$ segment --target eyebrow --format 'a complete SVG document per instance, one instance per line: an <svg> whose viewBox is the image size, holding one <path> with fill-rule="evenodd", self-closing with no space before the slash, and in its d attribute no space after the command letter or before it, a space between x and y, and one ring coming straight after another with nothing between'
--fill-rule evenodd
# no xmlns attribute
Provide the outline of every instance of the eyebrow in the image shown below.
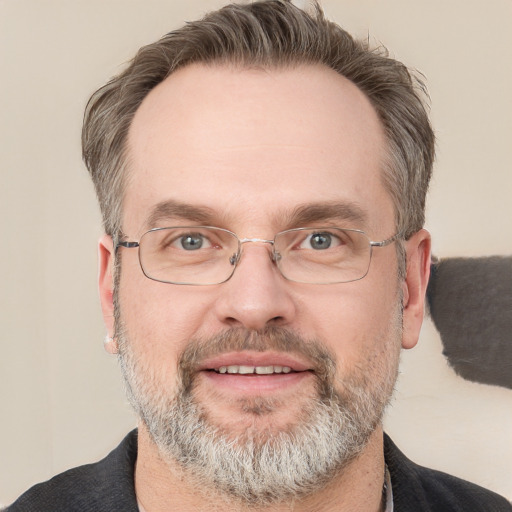
<svg viewBox="0 0 512 512"><path fill-rule="evenodd" d="M306 227L311 224L324 221L349 222L358 227L364 226L367 222L367 214L357 203L353 202L328 201L302 204L297 206L291 212L281 211L274 218L275 223L282 226L284 221L286 229L296 227ZM151 229L166 221L183 220L205 225L214 225L219 216L213 209L205 206L197 206L170 199L156 204L151 210L145 222L146 229Z"/></svg>
<svg viewBox="0 0 512 512"><path fill-rule="evenodd" d="M184 220L202 224L210 224L215 215L213 210L204 206L196 206L175 200L165 200L155 205L151 210L145 222L146 228L151 229L163 221L168 220Z"/></svg>
<svg viewBox="0 0 512 512"><path fill-rule="evenodd" d="M327 202L310 203L297 206L291 213L292 214L284 217L288 219L288 224L292 227L306 227L310 224L325 221L332 221L349 222L358 227L366 225L368 218L366 213L356 202L348 202L331 201Z"/></svg>

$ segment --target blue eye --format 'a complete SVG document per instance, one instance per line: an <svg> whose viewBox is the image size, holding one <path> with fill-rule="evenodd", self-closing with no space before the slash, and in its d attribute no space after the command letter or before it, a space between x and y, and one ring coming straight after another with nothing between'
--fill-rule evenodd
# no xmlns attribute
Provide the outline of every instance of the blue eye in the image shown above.
<svg viewBox="0 0 512 512"><path fill-rule="evenodd" d="M312 249L318 251L325 250L340 244L340 241L338 237L330 233L326 232L314 232L307 236L300 245L300 249Z"/></svg>
<svg viewBox="0 0 512 512"><path fill-rule="evenodd" d="M158 250L164 251L173 250L183 253L188 252L202 252L206 249L216 248L222 246L214 235L213 230L208 230L204 228L200 228L192 231L188 228L167 228L154 231L155 235L161 237L158 244L159 246Z"/></svg>
<svg viewBox="0 0 512 512"><path fill-rule="evenodd" d="M331 245L332 241L332 236L327 233L315 233L310 236L310 244L313 249L318 250L328 249Z"/></svg>
<svg viewBox="0 0 512 512"><path fill-rule="evenodd" d="M190 235L183 236L179 238L180 244L182 248L188 251L193 251L202 248L204 241L204 236L197 234L188 234Z"/></svg>

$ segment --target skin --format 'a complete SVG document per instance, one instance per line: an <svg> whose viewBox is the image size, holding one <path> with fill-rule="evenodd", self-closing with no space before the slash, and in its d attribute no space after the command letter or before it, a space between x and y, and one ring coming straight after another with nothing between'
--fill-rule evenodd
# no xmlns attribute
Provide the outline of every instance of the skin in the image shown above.
<svg viewBox="0 0 512 512"><path fill-rule="evenodd" d="M395 234L393 204L381 181L381 164L386 148L381 125L367 98L350 82L323 66L305 66L281 70L237 69L225 66L192 65L178 71L150 92L136 113L129 135L130 172L124 200L123 229L129 240L137 240L148 228L175 224L176 218L160 219L156 225L147 225L148 215L156 205L168 199L210 209L210 224L232 230L241 237L271 239L279 231L300 226L290 225L291 214L298 205L333 202L357 205L364 214L365 220L324 219L312 225L336 225L364 230L372 240L383 240ZM176 360L191 338L212 336L232 326L255 330L271 325L281 326L323 343L337 358L337 385L361 371L380 378L397 364L399 347L412 348L417 342L422 320L430 250L430 235L422 229L405 243L408 264L406 280L398 284L395 244L374 250L369 275L357 282L329 285L300 284L285 280L271 261L267 244L247 243L234 276L224 284L201 287L164 284L147 279L140 269L136 249L124 250L119 291L120 306L134 354L153 371L159 385L175 390ZM247 385L243 376L227 385L198 371L196 393L212 421L237 435L247 428L281 430L295 420L314 392L314 376L309 372L268 387L264 380ZM354 461L319 494L293 504L293 510L379 511L383 476L382 429L379 425L361 456ZM221 497L216 495L206 505L191 481L176 468L165 463L141 422L136 477L136 491L147 512L173 510L214 510ZM107 235L100 240L100 292L107 333L114 335L112 288L113 247ZM403 297L403 335L393 346L381 339L395 316L400 293ZM259 417L242 408L240 398L250 402L258 397L273 398L280 406ZM222 510L241 510L239 506L222 502ZM241 364L254 354L235 354ZM264 510L290 510L288 504ZM281 354L265 354L271 359Z"/></svg>

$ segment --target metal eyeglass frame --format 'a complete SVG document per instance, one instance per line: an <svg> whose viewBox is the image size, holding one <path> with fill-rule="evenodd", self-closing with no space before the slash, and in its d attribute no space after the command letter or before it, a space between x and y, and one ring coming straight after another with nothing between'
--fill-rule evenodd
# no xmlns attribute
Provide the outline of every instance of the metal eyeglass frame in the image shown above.
<svg viewBox="0 0 512 512"><path fill-rule="evenodd" d="M275 265L285 280L306 284L340 284L357 281L363 279L368 273L371 263L374 247L385 247L396 241L402 237L402 233L397 233L391 237L381 241L372 241L364 231L357 229L334 227L305 227L289 229L279 232L275 235L273 240L256 238L241 238L235 233L229 230L215 226L167 226L163 227L153 228L143 233L138 241L116 241L113 253L117 254L118 247L131 248L140 247L140 240L147 234L151 232L173 229L215 229L229 234L235 238L238 242L238 250L229 260L233 268L231 274L225 279L219 282L213 283L195 283L175 282L157 279L148 275L145 270L142 264L139 251L139 264L144 275L149 279L167 284L194 286L208 286L225 283L233 276L242 255L242 245L246 243L266 243L272 246L271 260L276 264L281 257L282 256L274 251L275 240L278 236L286 233L310 230L315 230L320 231L334 229L359 233L365 236L368 240L370 248L370 255L367 270L361 277L347 281L342 281L321 283L298 281L291 279L284 275L278 264Z"/></svg>

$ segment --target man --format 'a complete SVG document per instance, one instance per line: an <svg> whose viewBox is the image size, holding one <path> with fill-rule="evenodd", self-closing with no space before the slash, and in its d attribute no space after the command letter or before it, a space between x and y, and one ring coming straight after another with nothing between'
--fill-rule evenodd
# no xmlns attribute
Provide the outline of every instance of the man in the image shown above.
<svg viewBox="0 0 512 512"><path fill-rule="evenodd" d="M72 470L30 490L8 510L171 511L226 510L367 511L511 511L505 499L461 480L413 465L382 432L382 417L394 387L401 348L412 348L418 341L430 264L430 237L423 227L425 198L434 156L434 137L415 83L403 65L367 48L317 12L311 16L286 1L275 0L242 6L230 5L142 49L125 71L92 96L86 112L83 134L83 155L97 189L106 233L100 242L100 292L107 333L106 350L118 354L130 401L140 418L139 428L102 462Z"/></svg>

